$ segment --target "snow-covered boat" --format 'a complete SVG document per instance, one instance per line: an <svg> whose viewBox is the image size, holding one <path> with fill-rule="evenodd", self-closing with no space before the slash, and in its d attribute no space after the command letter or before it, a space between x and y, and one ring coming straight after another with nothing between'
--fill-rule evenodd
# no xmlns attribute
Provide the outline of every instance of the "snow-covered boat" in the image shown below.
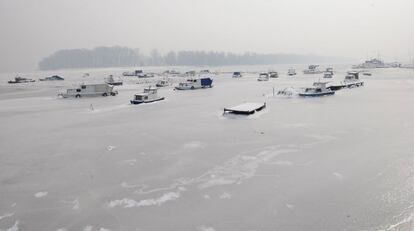
<svg viewBox="0 0 414 231"><path fill-rule="evenodd" d="M180 90L191 90L205 88L211 88L212 86L213 79L209 78L192 78L188 79L184 82L179 83L179 85L175 87L175 89Z"/></svg>
<svg viewBox="0 0 414 231"><path fill-rule="evenodd" d="M66 93L61 93L57 95L60 96L64 98L71 97L79 98L82 97L103 96L110 96L108 95L114 96L118 94L118 92L113 90L114 86L109 85L105 83L103 84L81 84L78 88L68 89L67 88Z"/></svg>
<svg viewBox="0 0 414 231"><path fill-rule="evenodd" d="M308 69L304 70L303 73L306 74L319 74L324 73L320 70L319 69L319 65L310 65L309 64Z"/></svg>
<svg viewBox="0 0 414 231"><path fill-rule="evenodd" d="M144 75L143 70L136 70L132 72L123 72L122 75L125 76L137 76Z"/></svg>
<svg viewBox="0 0 414 231"><path fill-rule="evenodd" d="M288 76L290 76L296 75L296 72L294 68L289 68L288 70L288 74L287 72Z"/></svg>
<svg viewBox="0 0 414 231"><path fill-rule="evenodd" d="M313 85L313 87L305 88L300 92L299 91L299 96L306 97L317 97L319 96L332 95L336 93L327 87L327 83L329 82L314 82Z"/></svg>
<svg viewBox="0 0 414 231"><path fill-rule="evenodd" d="M57 75L54 75L52 76L41 79L38 80L40 81L62 81L65 79Z"/></svg>
<svg viewBox="0 0 414 231"><path fill-rule="evenodd" d="M157 80L156 87L165 87L170 85L170 83L167 79L163 79L158 81Z"/></svg>
<svg viewBox="0 0 414 231"><path fill-rule="evenodd" d="M153 88L149 87L144 89L143 93L135 94L133 99L129 101L132 103L130 104L134 104L149 103L158 101L166 99L163 97L158 96L157 90L159 89L155 88Z"/></svg>
<svg viewBox="0 0 414 231"><path fill-rule="evenodd" d="M115 80L113 77L113 75L109 75L106 79L105 82L110 85L114 86L118 86L123 85L123 81L121 79Z"/></svg>
<svg viewBox="0 0 414 231"><path fill-rule="evenodd" d="M261 81L268 81L269 79L269 74L267 73L260 73L258 79L256 80Z"/></svg>
<svg viewBox="0 0 414 231"><path fill-rule="evenodd" d="M238 78L242 77L242 76L241 72L233 72L232 78L233 77L234 78Z"/></svg>
<svg viewBox="0 0 414 231"><path fill-rule="evenodd" d="M239 105L227 108L224 108L224 110L223 114L229 113L233 114L248 115L255 114L253 113L263 110L265 107L266 109L266 103L244 103Z"/></svg>
<svg viewBox="0 0 414 231"><path fill-rule="evenodd" d="M278 72L274 71L269 71L269 73L268 73L270 78L278 78L279 77Z"/></svg>
<svg viewBox="0 0 414 231"><path fill-rule="evenodd" d="M353 71L352 72L348 72L348 73L345 77L345 78L341 83L332 85L328 87L330 89L334 91L336 91L345 88L349 88L360 87L364 85L364 81L360 80L359 77L359 73L361 72Z"/></svg>
<svg viewBox="0 0 414 231"><path fill-rule="evenodd" d="M11 80L7 82L10 84L24 83L35 82L35 80L21 77L17 76L16 78L15 76L15 80Z"/></svg>

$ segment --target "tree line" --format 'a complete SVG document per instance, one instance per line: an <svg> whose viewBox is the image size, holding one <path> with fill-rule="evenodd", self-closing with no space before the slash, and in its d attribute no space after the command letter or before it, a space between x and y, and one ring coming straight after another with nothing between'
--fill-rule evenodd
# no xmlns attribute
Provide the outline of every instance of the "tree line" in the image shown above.
<svg viewBox="0 0 414 231"><path fill-rule="evenodd" d="M308 63L341 62L346 60L342 58L311 55L283 54L261 54L249 52L239 54L226 52L202 51L171 51L163 54L154 48L148 55L141 53L139 49L134 49L116 46L114 47L99 47L92 49L78 49L60 50L49 56L41 60L38 65L40 70L68 69L71 68L93 68L116 67L149 66L213 66L236 65L258 65L279 64Z"/></svg>

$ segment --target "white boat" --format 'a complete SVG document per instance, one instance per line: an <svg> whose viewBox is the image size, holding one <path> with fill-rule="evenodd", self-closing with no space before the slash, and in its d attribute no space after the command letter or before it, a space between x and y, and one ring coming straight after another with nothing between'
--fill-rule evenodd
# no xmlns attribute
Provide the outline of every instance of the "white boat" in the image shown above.
<svg viewBox="0 0 414 231"><path fill-rule="evenodd" d="M144 89L143 93L135 94L133 99L129 101L132 103L130 104L134 104L149 103L158 101L166 99L163 97L158 96L157 90L159 89L155 88L153 88L149 87Z"/></svg>
<svg viewBox="0 0 414 231"><path fill-rule="evenodd" d="M256 80L261 81L269 81L269 74L267 73L260 73L258 79Z"/></svg>
<svg viewBox="0 0 414 231"><path fill-rule="evenodd" d="M67 88L66 93L62 93L58 94L60 96L64 98L71 97L79 98L82 97L103 96L110 96L108 95L114 96L118 94L118 92L113 90L114 88L115 87L105 83L103 84L81 84L78 88L68 89Z"/></svg>
<svg viewBox="0 0 414 231"><path fill-rule="evenodd" d="M290 76L296 75L296 72L294 68L289 68L288 70L288 74L287 72L288 76Z"/></svg>
<svg viewBox="0 0 414 231"><path fill-rule="evenodd" d="M234 78L238 78L242 77L242 76L241 72L233 72L232 78L233 77Z"/></svg>
<svg viewBox="0 0 414 231"><path fill-rule="evenodd" d="M244 103L239 105L227 108L224 108L223 116L224 115L227 113L233 114L248 115L255 114L253 113L263 110L265 107L266 109L266 103Z"/></svg>
<svg viewBox="0 0 414 231"><path fill-rule="evenodd" d="M105 82L110 85L117 86L123 85L123 81L120 79L115 80L113 77L113 75L109 75L106 79Z"/></svg>
<svg viewBox="0 0 414 231"><path fill-rule="evenodd" d="M166 79L161 80L157 81L156 86L157 87L165 87L170 85L170 82Z"/></svg>
<svg viewBox="0 0 414 231"><path fill-rule="evenodd" d="M305 88L300 92L299 91L299 96L306 97L316 97L335 94L335 92L328 88L327 87L328 82L314 82L313 85L313 87Z"/></svg>
<svg viewBox="0 0 414 231"><path fill-rule="evenodd" d="M359 77L360 72L354 71L350 72L349 71L345 77L344 81L340 82L342 83L332 85L328 87L330 89L334 91L336 91L345 88L351 88L364 86L364 81L360 80Z"/></svg>
<svg viewBox="0 0 414 231"><path fill-rule="evenodd" d="M390 63L386 63L379 58L372 58L374 59L366 60L364 63L352 66L353 69L367 69L386 68L393 68L400 67L401 65L400 63L396 62Z"/></svg>
<svg viewBox="0 0 414 231"><path fill-rule="evenodd" d="M274 71L269 71L269 73L268 73L270 78L278 78L279 77L278 72Z"/></svg>
<svg viewBox="0 0 414 231"><path fill-rule="evenodd" d="M319 65L310 65L309 64L308 69L304 70L303 73L306 74L319 74L324 73L320 70L319 69Z"/></svg>
<svg viewBox="0 0 414 231"><path fill-rule="evenodd" d="M205 88L211 88L212 86L213 79L206 77L208 78L192 78L188 79L184 82L179 83L179 85L175 87L175 89L180 90L191 90Z"/></svg>

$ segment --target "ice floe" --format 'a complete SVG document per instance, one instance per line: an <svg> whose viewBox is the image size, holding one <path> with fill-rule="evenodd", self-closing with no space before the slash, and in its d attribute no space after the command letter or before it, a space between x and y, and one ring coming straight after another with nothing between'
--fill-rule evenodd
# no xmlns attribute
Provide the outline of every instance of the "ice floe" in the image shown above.
<svg viewBox="0 0 414 231"><path fill-rule="evenodd" d="M180 196L180 192L169 192L164 194L160 197L158 198L147 199L138 201L131 199L126 198L119 200L114 200L110 202L109 201L108 207L113 208L119 206L119 207L130 208L134 207L155 206L160 206L165 203L171 201L177 200Z"/></svg>
<svg viewBox="0 0 414 231"><path fill-rule="evenodd" d="M5 214L1 216L0 215L0 220L4 219L5 218L11 217L15 214L13 213L9 213Z"/></svg>
<svg viewBox="0 0 414 231"><path fill-rule="evenodd" d="M225 192L223 193L218 197L221 199L230 199L231 197L231 195L229 193Z"/></svg>
<svg viewBox="0 0 414 231"><path fill-rule="evenodd" d="M202 226L198 226L197 229L199 231L214 231L216 230L212 227L208 227L203 225Z"/></svg>
<svg viewBox="0 0 414 231"><path fill-rule="evenodd" d="M19 221L15 221L14 225L11 227L5 230L0 229L0 231L19 231L19 227L18 226L20 222Z"/></svg>
<svg viewBox="0 0 414 231"><path fill-rule="evenodd" d="M44 197L48 195L48 192L46 191L42 192L38 192L35 194L33 195L37 198L41 198Z"/></svg>
<svg viewBox="0 0 414 231"><path fill-rule="evenodd" d="M333 174L337 179L342 180L344 179L344 177L341 173L335 172Z"/></svg>

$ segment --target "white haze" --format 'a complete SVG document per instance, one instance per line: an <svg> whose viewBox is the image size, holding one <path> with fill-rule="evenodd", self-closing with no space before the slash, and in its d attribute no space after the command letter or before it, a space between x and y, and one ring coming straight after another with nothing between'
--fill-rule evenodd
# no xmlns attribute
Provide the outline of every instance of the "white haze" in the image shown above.
<svg viewBox="0 0 414 231"><path fill-rule="evenodd" d="M251 51L265 53L291 53L342 56L361 59L379 54L390 61L396 60L407 61L413 50L414 32L411 25L414 20L414 1L410 0L258 0L100 0L38 0L0 0L0 72L31 70L36 69L39 60L59 49L72 48L92 48L98 46L111 46L118 45L139 48L146 53L154 47L164 52L171 50L207 50L240 52Z"/></svg>

